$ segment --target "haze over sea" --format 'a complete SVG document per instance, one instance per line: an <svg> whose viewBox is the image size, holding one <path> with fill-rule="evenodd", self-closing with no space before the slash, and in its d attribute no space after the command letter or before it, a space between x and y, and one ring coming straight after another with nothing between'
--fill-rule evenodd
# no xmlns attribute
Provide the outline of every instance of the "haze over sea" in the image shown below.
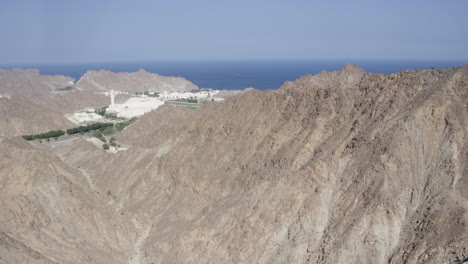
<svg viewBox="0 0 468 264"><path fill-rule="evenodd" d="M394 60L356 61L334 60L323 61L301 60L266 60L262 61L186 61L152 62L99 63L77 64L58 64L0 65L0 68L9 69L16 67L38 69L42 74L51 75L65 75L73 77L77 80L88 70L99 70L103 69L115 72L133 72L143 68L149 72L156 73L167 76L173 76L184 77L200 87L224 90L242 89L252 87L260 90L277 89L286 81L293 81L304 74L316 74L323 70L330 71L338 70L347 63L352 63L362 68L368 72L389 74L407 70L427 69L432 67L439 68L461 66L468 63L464 61L398 61Z"/></svg>

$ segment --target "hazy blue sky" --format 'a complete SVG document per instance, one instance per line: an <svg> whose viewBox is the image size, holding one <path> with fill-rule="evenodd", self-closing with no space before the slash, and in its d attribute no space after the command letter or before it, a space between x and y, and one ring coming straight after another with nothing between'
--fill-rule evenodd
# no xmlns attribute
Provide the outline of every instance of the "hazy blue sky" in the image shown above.
<svg viewBox="0 0 468 264"><path fill-rule="evenodd" d="M455 60L468 60L468 0L463 0L343 0L339 1L287 0L197 0L191 1L173 0L169 1L67 0L0 0L0 63L110 62L115 61L201 60L284 59L388 59Z"/></svg>

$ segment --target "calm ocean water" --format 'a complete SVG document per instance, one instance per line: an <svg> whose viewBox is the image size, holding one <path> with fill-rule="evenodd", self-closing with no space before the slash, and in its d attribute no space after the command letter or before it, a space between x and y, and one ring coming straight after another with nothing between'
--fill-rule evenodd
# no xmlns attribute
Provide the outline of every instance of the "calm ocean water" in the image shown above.
<svg viewBox="0 0 468 264"><path fill-rule="evenodd" d="M104 69L116 72L133 72L142 68L149 72L170 76L178 76L186 78L202 88L224 89L231 90L251 87L262 90L279 88L286 81L292 81L305 74L315 74L323 70L330 71L337 70L347 63L354 63L368 72L389 74L410 69L416 70L422 68L427 69L431 67L439 68L448 67L457 67L468 63L460 61L348 61L194 61L190 62L149 62L115 63L69 64L43 65L0 65L0 68L9 69L15 67L39 69L42 74L53 75L66 75L78 79L88 70L97 70Z"/></svg>

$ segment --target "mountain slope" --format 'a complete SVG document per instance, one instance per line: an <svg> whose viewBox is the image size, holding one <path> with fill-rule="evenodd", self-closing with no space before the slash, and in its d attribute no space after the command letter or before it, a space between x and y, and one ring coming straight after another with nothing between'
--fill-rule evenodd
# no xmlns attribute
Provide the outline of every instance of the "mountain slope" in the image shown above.
<svg viewBox="0 0 468 264"><path fill-rule="evenodd" d="M166 106L146 115L122 131L117 140L132 147L115 154L105 152L81 140L54 147L54 152L67 167L79 169L94 177L93 190L100 193L111 193L123 216L106 215L98 210L91 210L95 217L109 218L124 226L131 221L135 227L128 227L133 236L126 244L115 238L107 247L120 252L132 263L458 263L468 256L468 195L465 191L468 187L468 67L409 71L390 75L370 74L353 65L346 65L340 71L303 76L294 82L287 82L280 90L263 92L255 90L228 99L221 103L209 103L197 111ZM103 221L101 232L111 232L112 227ZM9 174L0 169L0 182L4 182ZM9 164L1 168L16 167L14 153ZM90 263L114 263L96 258ZM6 209L16 206L16 202L4 203ZM67 263L68 259L55 257L57 263ZM15 238L18 232L13 231L7 236ZM88 199L97 199L90 191ZM58 218L66 218L69 214L63 213ZM80 236L79 230L71 236ZM84 218L83 223L93 222ZM30 245L25 238L22 243ZM98 205L106 202L97 200Z"/></svg>
<svg viewBox="0 0 468 264"><path fill-rule="evenodd" d="M105 193L100 194L91 188L85 174L78 169L70 167L62 162L53 153L35 148L20 138L3 140L0 144L0 194L0 250L1 254L0 263L125 263L125 250L130 247L131 241L135 239L133 232L133 225L119 214L113 207L111 202L107 203Z"/></svg>
<svg viewBox="0 0 468 264"><path fill-rule="evenodd" d="M39 97L52 92L57 88L63 88L68 86L74 80L70 77L61 75L41 75L38 70L30 69L25 70L21 69L7 70L0 69L0 94L8 95L11 96L18 95L30 97Z"/></svg>
<svg viewBox="0 0 468 264"><path fill-rule="evenodd" d="M128 185L134 193L147 194L166 192L165 197L173 197L172 213L167 213L153 224L153 231L144 246L151 257L167 261L176 258L174 263L195 261L208 262L286 263L312 261L331 263L369 263L430 261L440 263L450 259L449 252L465 253L468 242L466 186L467 134L467 68L453 70L408 72L387 76L366 74L356 67L346 66L340 72L306 76L276 92L252 92L213 109L205 109L196 120L185 125L159 124L162 129L142 141L142 147L148 146L156 150L172 149L161 158L154 157L150 167L139 174L135 181L117 175L112 179L120 187ZM163 182L173 182L167 186L151 187L138 183L154 177ZM128 207L133 207L138 203L129 198ZM167 228L174 229L173 234L166 236ZM134 167L121 174L126 175L138 168ZM157 208L154 213L158 214L163 208ZM171 224L176 219L183 223ZM141 207L151 208L149 204Z"/></svg>
<svg viewBox="0 0 468 264"><path fill-rule="evenodd" d="M89 71L84 74L77 83L78 89L88 91L108 91L112 89L119 91L134 93L136 92L153 91L159 92L166 91L190 91L198 88L199 87L184 78L178 77L163 76L156 74L147 72L141 68L139 71L131 73L121 72L116 73L105 70L94 71L94 70Z"/></svg>
<svg viewBox="0 0 468 264"><path fill-rule="evenodd" d="M14 96L10 98L0 98L0 138L4 138L21 135L41 133L56 129L67 129L75 125L64 117L63 114L46 106L39 104L20 96Z"/></svg>

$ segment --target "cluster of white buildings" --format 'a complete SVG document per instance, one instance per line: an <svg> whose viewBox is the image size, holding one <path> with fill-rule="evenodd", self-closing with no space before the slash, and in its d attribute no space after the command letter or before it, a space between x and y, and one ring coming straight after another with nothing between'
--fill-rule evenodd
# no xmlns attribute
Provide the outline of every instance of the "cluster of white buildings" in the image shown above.
<svg viewBox="0 0 468 264"><path fill-rule="evenodd" d="M213 96L220 92L219 90L203 90L191 92L174 92L164 91L160 93L152 92L146 92L143 94L132 95L126 102L119 104L115 104L115 96L118 94L129 94L128 92L124 92L111 90L111 91L101 93L110 97L110 104L105 113L115 115L116 117L129 118L138 117L155 109L166 103L164 101L193 99L202 100L210 100L219 101L224 98L214 98ZM81 111L83 112L67 115L68 119L76 123L96 122L100 122L104 121L104 117L89 111Z"/></svg>
<svg viewBox="0 0 468 264"><path fill-rule="evenodd" d="M110 96L110 103L111 103L106 112L109 113L114 113L117 117L130 118L140 116L155 109L164 104L164 101L170 100L187 99L195 99L208 100L212 99L214 95L220 92L219 90L203 90L191 92L174 92L164 91L160 93L152 92L148 92L146 94L140 94L136 96L133 96L124 103L120 104L115 104L115 94L129 94L127 93L111 90L110 92L105 94Z"/></svg>
<svg viewBox="0 0 468 264"><path fill-rule="evenodd" d="M165 91L159 94L159 98L166 100L189 99L193 99L191 98L198 99L209 99L213 97L213 96L221 91L217 90L200 90L202 91L192 92L171 92Z"/></svg>

